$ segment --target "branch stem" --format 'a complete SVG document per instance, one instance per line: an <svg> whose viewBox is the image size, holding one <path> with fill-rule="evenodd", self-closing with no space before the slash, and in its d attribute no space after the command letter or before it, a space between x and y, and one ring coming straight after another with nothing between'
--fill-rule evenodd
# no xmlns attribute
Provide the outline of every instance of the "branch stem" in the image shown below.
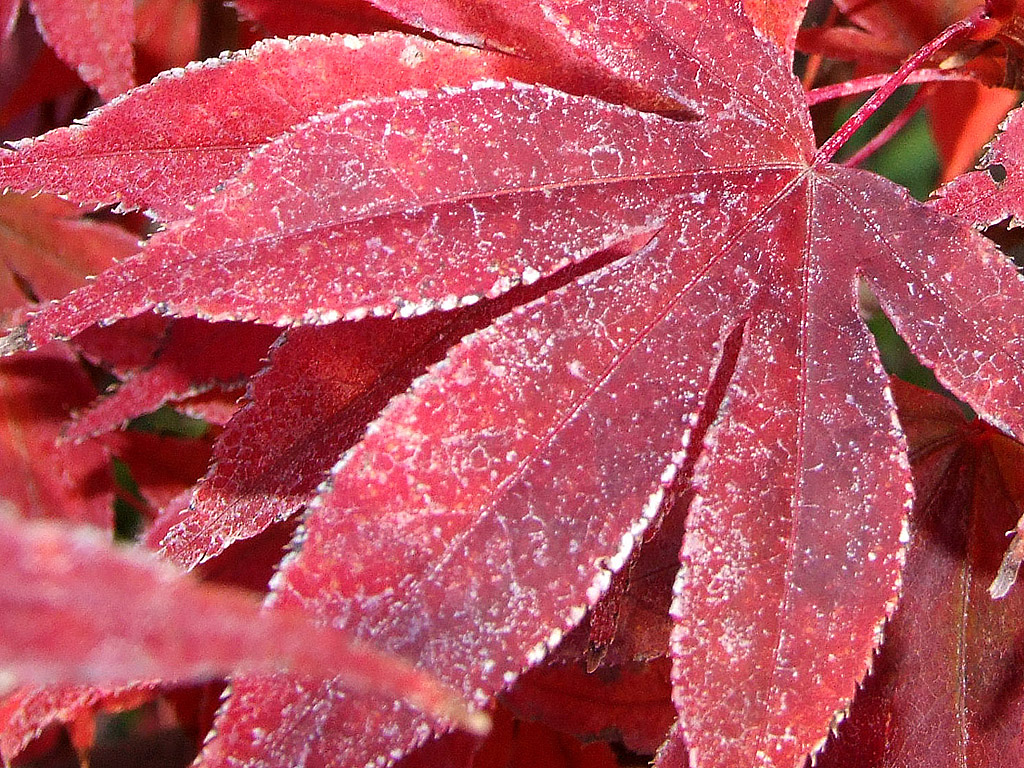
<svg viewBox="0 0 1024 768"><path fill-rule="evenodd" d="M988 20L983 6L963 19L951 25L907 59L886 81L819 149L815 157L815 164L829 162L838 151L881 105L885 101L928 59L948 44L971 33L983 22Z"/></svg>
<svg viewBox="0 0 1024 768"><path fill-rule="evenodd" d="M892 76L889 72L859 78L813 89L806 93L806 103L811 107L825 102L875 90L885 85ZM966 69L954 69L946 70L934 68L924 68L911 73L901 85L937 82L958 82L979 80L977 75Z"/></svg>
<svg viewBox="0 0 1024 768"><path fill-rule="evenodd" d="M935 86L930 84L925 86L915 94L911 100L890 123L847 160L842 163L845 167L856 167L863 163L897 134L925 105L929 97L934 94Z"/></svg>

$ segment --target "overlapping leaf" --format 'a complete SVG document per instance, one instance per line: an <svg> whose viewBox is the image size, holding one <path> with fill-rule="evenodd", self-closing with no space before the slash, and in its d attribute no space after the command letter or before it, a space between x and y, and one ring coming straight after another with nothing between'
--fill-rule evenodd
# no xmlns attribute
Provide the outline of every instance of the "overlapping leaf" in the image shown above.
<svg viewBox="0 0 1024 768"><path fill-rule="evenodd" d="M494 714L494 729L485 741L472 740L460 733L450 733L425 745L422 749L399 762L399 768L616 768L619 764L611 747L603 742L583 744L572 736L542 724L518 719L500 705Z"/></svg>
<svg viewBox="0 0 1024 768"><path fill-rule="evenodd" d="M801 48L857 63L857 72L863 75L894 70L905 59L951 24L962 18L981 4L978 0L873 0L837 0L835 7L843 12L844 24L822 29L807 28L801 32ZM929 109L931 126L943 164L943 179L948 180L972 167L981 149L1018 97L1015 91L982 86L978 83L939 83L925 99ZM959 52L956 47L944 51L936 65L946 60L970 67L992 85L998 85L1003 79L1003 49L998 45L989 45L982 58L969 61L978 50Z"/></svg>
<svg viewBox="0 0 1024 768"><path fill-rule="evenodd" d="M127 466L143 503L145 510L151 514L164 508L193 487L197 480L203 476L208 469L211 458L213 439L207 436L193 439L159 435L135 430L110 435L104 442L115 456Z"/></svg>
<svg viewBox="0 0 1024 768"><path fill-rule="evenodd" d="M145 0L136 6L136 37L135 41L137 74L141 81L149 80L158 73L171 68L185 66L199 55L201 16L204 4L201 0Z"/></svg>
<svg viewBox="0 0 1024 768"><path fill-rule="evenodd" d="M237 591L204 586L187 579L176 570L140 554L115 550L94 532L62 528L48 523L25 523L8 516L0 520L0 602L5 620L0 626L0 686L7 690L15 683L37 684L50 682L113 683L144 679L206 678L245 667L268 671L289 669L303 675L344 675L352 685L372 690L386 690L414 701L438 715L457 718L466 725L481 727L478 717L468 713L448 691L402 662L356 644L341 634L311 627L300 613L284 611L261 612L253 597ZM125 601L126 589L133 597Z"/></svg>
<svg viewBox="0 0 1024 768"><path fill-rule="evenodd" d="M236 389L215 389L202 394L191 396L179 401L176 405L176 410L192 418L204 421L210 424L223 427L231 420L241 407L245 393L245 389L240 387Z"/></svg>
<svg viewBox="0 0 1024 768"><path fill-rule="evenodd" d="M872 768L925 764L941 768L1019 765L1024 757L1020 735L1021 716L1024 710L1019 667L1024 645L1024 627L1020 619L1024 593L1017 585L1003 601L993 601L987 593L1006 544L1005 531L1015 525L1024 495L1021 445L983 423L966 421L956 403L898 382L894 392L907 433L918 496L912 519L912 538L901 605L886 631L886 640L871 677L818 763L823 768Z"/></svg>
<svg viewBox="0 0 1024 768"><path fill-rule="evenodd" d="M134 4L131 0L28 0L42 36L62 59L76 70L83 80L95 88L105 100L112 99L130 88L133 84L132 42L134 35Z"/></svg>
<svg viewBox="0 0 1024 768"><path fill-rule="evenodd" d="M648 109L678 110L680 105L642 83L612 76L606 66L569 44L558 29L557 10L536 2L521 3L514 0L478 0L470 4L457 0L368 0L376 7L410 25L448 40L481 48L508 52L515 57L536 62L544 73L543 82L568 92L597 95L606 100Z"/></svg>
<svg viewBox="0 0 1024 768"><path fill-rule="evenodd" d="M174 510L174 521L160 537L150 537L171 558L188 569L216 555L235 541L257 535L269 525L288 518L305 508L339 456L361 438L364 428L392 397L407 389L412 380L440 358L460 337L485 326L513 307L540 296L554 285L548 279L512 290L499 300L398 321L371 319L355 324L341 323L320 327L299 327L284 334L264 371L251 382L246 408L231 421L217 445L215 466L193 495L187 515ZM612 250L600 257L610 262L618 253ZM571 272L557 278L563 282L571 278Z"/></svg>
<svg viewBox="0 0 1024 768"><path fill-rule="evenodd" d="M503 695L502 702L523 719L536 720L587 741L596 740L620 741L632 750L641 754L653 754L665 739L675 719L675 711L670 701L669 666L665 658L649 664L605 668L595 673L587 673L581 664L558 664L546 665L527 672L507 694Z"/></svg>
<svg viewBox="0 0 1024 768"><path fill-rule="evenodd" d="M5 38L12 32L21 4L21 0L0 0L0 40Z"/></svg>
<svg viewBox="0 0 1024 768"><path fill-rule="evenodd" d="M120 427L135 417L154 411L163 404L207 391L215 387L230 388L238 387L259 370L270 346L279 334L278 329L237 323L208 324L191 318L175 322L160 349L146 368L136 373L113 392L76 417L68 432L69 439L80 439Z"/></svg>
<svg viewBox="0 0 1024 768"><path fill-rule="evenodd" d="M366 424L391 397L405 389L414 374L421 372L425 362L416 367L417 358L436 359L447 347L449 317L438 314L409 320L395 328L383 320L293 329L273 351L269 367L251 384L249 405L230 423L216 447L216 462L211 473L194 493L187 515L180 515L158 543L166 555L188 569L215 556L237 540L252 537L274 523L291 517L309 502L340 454L358 440Z"/></svg>
<svg viewBox="0 0 1024 768"><path fill-rule="evenodd" d="M683 100L700 96L704 122L672 124L583 101L611 147L624 142L627 130L609 132L611 116L623 115L650 149L618 152L615 180L641 175L624 163L649 161L661 193L668 202L650 207L666 222L650 247L499 321L466 341L385 413L335 470L332 487L306 523L302 550L284 569L276 587L283 598L413 656L470 692L486 696L535 660L608 584L607 566L618 569L655 504L641 501L670 479L717 362L709 353L734 333L744 334L732 385L698 473L702 488L688 534L675 640L677 699L700 764L733 764L764 752L775 765L794 764L822 739L833 714L848 704L896 594L909 475L872 343L857 314L857 279L866 275L915 347L980 408L1012 424L1019 383L974 377L987 360L1015 372L1020 354L1013 330L998 316L1022 295L1020 280L997 252L967 230L926 211L890 185L867 175L807 164L809 135L798 107L799 89L761 47L762 61L711 59L711 52L743 29L727 10L695 18L671 3L651 30L614 4L563 7L564 22L588 53ZM309 730L291 717L332 696L333 709L319 709L317 753L345 765L417 743L419 730L399 713L380 714L380 702L336 697L330 686L301 692L255 679L238 683L203 765L270 754L288 762ZM523 150L540 143L514 116L529 102L549 141L579 123L580 101L533 89L490 89L438 95L406 105L420 113L462 100L444 113L446 131L465 123L482 133L477 114L504 111ZM573 160L579 129L559 150L564 174L574 173L577 198L602 177ZM641 224L617 200L601 207L606 231L627 231ZM339 116L282 141L279 151L319 137ZM670 141L697 133L698 152L675 145L670 158L656 153ZM428 161L426 179L389 167L406 184L441 183ZM761 125L776 123L779 103L793 104L793 114L766 135ZM925 275L956 274L955 287L931 288ZM408 130L401 114L388 102L391 131ZM587 226L591 207L575 206L576 227ZM441 147L434 119L422 146ZM505 162L500 168L505 190L518 178ZM414 266L438 281L422 251ZM370 105L357 121L363 126L384 106ZM482 195L477 175L460 193ZM966 340L956 354L949 353L949 335ZM485 127L497 143L505 124ZM594 40L577 31L598 28L603 36ZM447 286L416 299L441 299Z"/></svg>
<svg viewBox="0 0 1024 768"><path fill-rule="evenodd" d="M345 32L365 32L389 28L395 24L395 20L384 12L375 9L365 0L314 0L296 4L287 0L236 0L235 6L244 18L258 22L262 27L274 35L282 37L301 34Z"/></svg>
<svg viewBox="0 0 1024 768"><path fill-rule="evenodd" d="M1019 224L1024 217L1024 171L1021 162L1021 154L1024 149L1024 113L1019 109L1010 114L1003 126L1003 130L992 143L982 159L979 169L965 173L940 189L933 204L940 211L960 218L975 226L988 226L1009 218L1011 224Z"/></svg>
<svg viewBox="0 0 1024 768"><path fill-rule="evenodd" d="M72 409L81 408L95 396L95 389L71 352L61 345L54 344L34 354L0 361L0 468L0 498L25 517L61 518L105 528L111 527L113 486L107 453L100 445L71 445L60 440L62 429Z"/></svg>
<svg viewBox="0 0 1024 768"><path fill-rule="evenodd" d="M756 28L760 30L792 56L798 31L809 0L744 0L743 6L746 13Z"/></svg>
<svg viewBox="0 0 1024 768"><path fill-rule="evenodd" d="M105 369L120 378L128 378L143 369L153 365L159 352L167 345L170 332L176 321L150 313L144 313L104 327L92 326L74 339L76 350L92 363Z"/></svg>
<svg viewBox="0 0 1024 768"><path fill-rule="evenodd" d="M84 203L114 204L151 210L164 219L186 217L198 200L241 167L250 153L268 139L318 113L351 100L393 94L404 89L444 84L459 85L483 76L529 76L530 66L508 58L391 33L368 38L343 37L272 40L257 44L251 51L169 72L93 114L85 123L57 130L17 146L17 151L0 156L0 186L29 191L43 187Z"/></svg>
<svg viewBox="0 0 1024 768"><path fill-rule="evenodd" d="M155 687L152 682L104 689L91 686L54 686L42 688L21 688L0 700L0 758L8 765L48 726L56 722L71 724L72 739L76 746L89 746L93 716L98 711L115 711L134 707L148 699ZM75 737L84 730L80 738Z"/></svg>
<svg viewBox="0 0 1024 768"><path fill-rule="evenodd" d="M80 207L47 195L31 197L9 193L0 199L0 257L3 267L0 271L0 318L10 322L13 311L34 302L59 298L85 282L85 278L109 267L115 259L126 257L138 249L137 239L121 228L108 223L89 221Z"/></svg>

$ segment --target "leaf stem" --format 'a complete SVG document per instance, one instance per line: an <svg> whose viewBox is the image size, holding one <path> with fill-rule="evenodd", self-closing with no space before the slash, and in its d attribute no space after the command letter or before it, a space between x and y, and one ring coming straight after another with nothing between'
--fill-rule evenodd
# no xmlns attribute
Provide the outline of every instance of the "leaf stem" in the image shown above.
<svg viewBox="0 0 1024 768"><path fill-rule="evenodd" d="M813 89L806 93L806 103L810 106L878 89L884 85L892 75L888 72L859 78ZM909 85L921 83L974 81L978 79L977 75L969 70L959 69L946 70L935 68L924 68L911 73L901 85Z"/></svg>
<svg viewBox="0 0 1024 768"><path fill-rule="evenodd" d="M886 127L873 137L860 149L842 164L847 167L856 167L865 161L899 132L925 105L927 101L935 92L934 84L928 84L918 91L904 108Z"/></svg>
<svg viewBox="0 0 1024 768"><path fill-rule="evenodd" d="M814 160L815 164L829 162L838 151L894 91L908 80L910 75L922 65L925 61L952 41L967 35L989 20L984 6L980 7L963 19L951 25L907 59L886 81L819 149Z"/></svg>

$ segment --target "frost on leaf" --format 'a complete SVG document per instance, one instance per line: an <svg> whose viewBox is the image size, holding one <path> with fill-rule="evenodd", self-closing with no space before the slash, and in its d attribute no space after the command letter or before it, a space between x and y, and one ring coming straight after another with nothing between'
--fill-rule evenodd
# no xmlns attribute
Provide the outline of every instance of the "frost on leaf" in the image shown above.
<svg viewBox="0 0 1024 768"><path fill-rule="evenodd" d="M811 161L812 138L801 92L782 59L727 7L694 12L674 1L642 16L615 3L559 3L559 24L583 53L626 76L654 85L704 116L699 121L671 122L536 87L506 86L408 96L345 108L269 145L194 221L153 238L148 265L189 263L200 285L212 253L244 282L253 265L308 246L317 264L330 263L351 298L326 307L313 273L301 272L287 299L276 289L262 319L320 313L444 306L443 298L500 289L530 266L542 273L639 228L656 232L647 247L508 315L464 341L386 410L339 464L304 525L301 546L275 580L275 602L302 605L319 617L415 659L467 693L486 699L538 660L608 587L674 477L727 337L743 332L732 379L697 471L698 490L682 555L673 638L675 698L696 765L795 765L818 745L866 670L898 588L910 478L903 440L870 336L858 316L857 284L866 278L903 334L946 384L1001 423L1019 430L1020 381L983 372L1017 371L1024 355L1013 308L1024 298L1020 280L998 252L970 230L927 210L884 179ZM351 765L403 753L426 738L426 722L379 699L340 695L332 684L296 687L286 681L240 678L200 762L205 766L314 754ZM95 303L110 289L119 302L122 280L97 281ZM78 321L53 313L28 333ZM332 222L313 242L304 239L310 219ZM301 163L305 146L318 149L318 173ZM202 312L239 311L226 294L223 308L205 305ZM239 306L258 307L247 283ZM245 204L256 218L228 219ZM414 168L389 159L421 155Z"/></svg>
<svg viewBox="0 0 1024 768"><path fill-rule="evenodd" d="M611 102L628 104L638 109L675 111L681 106L672 99L649 88L647 84L619 76L604 63L574 48L560 31L556 3L524 2L517 0L476 0L472 3L455 0L368 0L376 7L413 27L425 30L444 39L484 49L509 53L515 58L532 62L538 67L540 81L570 93L593 95Z"/></svg>
<svg viewBox="0 0 1024 768"><path fill-rule="evenodd" d="M246 407L232 419L216 446L216 464L193 495L187 513L179 514L161 537L151 537L171 559L188 569L218 554L234 542L257 535L269 525L290 518L307 505L339 456L361 438L366 426L391 398L407 389L412 380L438 359L460 338L487 325L512 308L549 290L554 283L572 280L571 270L548 279L517 287L501 298L443 312L399 320L372 318L359 322L295 328L282 335L265 368L249 385ZM609 262L640 244L625 242L599 257Z"/></svg>
<svg viewBox="0 0 1024 768"><path fill-rule="evenodd" d="M967 768L1020 764L1024 756L1020 734L1024 702L1019 682L1024 626L1021 619L1024 595L1018 583L1003 600L993 601L988 591L1007 543L1005 532L1016 524L1024 497L1024 447L982 422L965 420L959 406L947 399L894 380L894 392L909 444L917 497L911 520L911 539L900 607L885 630L885 641L870 677L817 764L822 768L874 768L918 764Z"/></svg>
<svg viewBox="0 0 1024 768"><path fill-rule="evenodd" d="M936 209L959 218L975 226L984 227L1009 218L1011 225L1020 225L1024 220L1024 171L1020 159L1024 146L1024 111L1017 109L1008 116L1000 133L991 144L982 158L978 169L964 173L939 190L933 203Z"/></svg>
<svg viewBox="0 0 1024 768"><path fill-rule="evenodd" d="M669 167L695 168L715 152L696 131L680 129L675 122L543 88L487 81L473 88L405 92L397 97L350 104L267 144L221 192L202 201L189 221L174 223L153 237L139 256L124 261L63 301L41 310L29 323L26 337L34 344L156 307L173 314L285 324L295 321L326 322L373 313L406 316L471 304L484 295L493 297L661 224L660 199L672 196L678 188ZM558 210L573 208L573 228L558 227ZM700 195L689 176L689 194Z"/></svg>
<svg viewBox="0 0 1024 768"><path fill-rule="evenodd" d="M529 77L529 66L498 55L392 33L368 37L336 36L263 41L251 50L169 71L91 114L84 122L15 144L15 150L0 154L0 186L26 191L44 188L80 202L147 209L166 221L189 216L199 200L238 171L252 152L273 137L319 113L336 108L349 100L389 96L405 89L464 84L480 77Z"/></svg>
<svg viewBox="0 0 1024 768"><path fill-rule="evenodd" d="M97 90L105 100L112 99L133 86L132 40L134 35L134 0L28 0L42 36L64 62L73 67L84 81Z"/></svg>

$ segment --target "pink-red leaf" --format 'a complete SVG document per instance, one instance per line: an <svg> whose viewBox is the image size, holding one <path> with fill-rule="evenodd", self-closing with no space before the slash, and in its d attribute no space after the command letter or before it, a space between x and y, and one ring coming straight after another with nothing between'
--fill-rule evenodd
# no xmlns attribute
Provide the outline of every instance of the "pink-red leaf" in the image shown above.
<svg viewBox="0 0 1024 768"><path fill-rule="evenodd" d="M81 408L95 396L95 390L74 356L64 346L52 345L31 356L22 356L0 361L0 468L0 497L26 517L62 518L109 528L112 523L112 483L106 451L96 444L75 446L60 440L61 430L72 409Z"/></svg>
<svg viewBox="0 0 1024 768"><path fill-rule="evenodd" d="M939 190L933 204L937 210L960 218L975 226L987 226L1008 218L1013 225L1024 219L1024 169L1020 159L1024 150L1024 110L1018 109L1010 114L1003 126L1003 130L991 144L981 161L980 168L963 174Z"/></svg>
<svg viewBox="0 0 1024 768"><path fill-rule="evenodd" d="M870 678L817 764L823 768L873 768L925 764L939 768L979 768L998 765L1020 765L1024 757L1020 728L1024 707L1019 668L1024 632L1024 591L1015 586L1004 600L994 602L987 592L1006 544L1005 531L1016 523L1024 496L1024 447L985 424L967 421L955 402L896 381L894 391L909 442L917 496L911 522L911 539L900 607L885 630L885 641Z"/></svg>
<svg viewBox="0 0 1024 768"><path fill-rule="evenodd" d="M0 684L53 682L114 683L145 679L206 678L245 668L268 671L288 669L307 676L342 675L353 687L391 692L430 710L479 728L480 719L469 714L452 694L403 662L357 644L336 632L311 627L301 613L290 611L262 611L254 597L238 591L200 585L143 553L115 549L91 532L64 528L47 523L24 523L8 517L0 521Z"/></svg>
<svg viewBox="0 0 1024 768"><path fill-rule="evenodd" d="M676 130L676 123L547 89L487 81L469 89L406 93L392 99L353 103L331 115L316 119L264 147L224 189L199 205L195 217L156 234L140 256L125 261L64 301L40 311L23 332L32 344L155 307L175 314L282 324L300 320L319 323L380 313L410 316L434 308L449 309L504 292L660 224L657 199L673 193L674 181L663 179L664 169L697 152L712 152L693 132ZM559 226L554 212L566 205L576 210L572 229ZM617 210L613 225L602 211Z"/></svg>
<svg viewBox="0 0 1024 768"><path fill-rule="evenodd" d="M518 288L496 301L485 301L471 307L393 322L382 319L292 329L283 336L264 371L251 383L247 407L230 423L216 446L216 464L192 497L188 514L175 513L175 522L159 538L149 537L172 559L188 569L217 554L234 541L256 535L268 525L291 517L307 504L340 455L361 437L364 429L381 408L465 334L487 325L501 314L550 288L547 280ZM602 256L611 261L614 252Z"/></svg>
<svg viewBox="0 0 1024 768"><path fill-rule="evenodd" d="M28 0L41 34L62 60L74 68L85 82L95 88L105 100L112 99L133 86L132 42L134 35L134 0Z"/></svg>
<svg viewBox="0 0 1024 768"><path fill-rule="evenodd" d="M698 471L700 493L687 534L673 645L676 696L695 765L798 764L821 741L836 713L848 705L897 594L909 476L904 446L870 335L858 317L858 282L865 276L910 342L946 382L982 410L1019 430L1021 335L1012 310L1024 299L1020 278L995 250L967 228L929 212L887 181L810 161L811 137L798 86L774 51L756 39L731 10L662 3L649 16L606 2L560 4L561 20L582 50L628 76L654 84L705 115L699 122L671 123L525 86L428 95L349 108L273 144L222 195L221 203L240 207L266 194L286 221L330 194L369 214L387 214L435 199L441 205L474 195L474 238L444 242L445 262L431 261L417 228L385 242L396 252L368 269L401 267L407 302L442 299L481 250L492 267L496 232L507 233L509 258L540 258L533 241L509 238L507 209L486 206L544 182L557 184L526 226L572 204L573 239L556 242L560 249L582 250L581 228L619 235L655 222L663 225L649 247L500 320L465 341L372 424L366 439L347 453L304 527L301 550L284 566L275 586L279 602L299 602L321 617L403 652L482 699L538 660L607 588L685 457L683 450L726 340L742 333L733 379ZM299 691L281 681L239 680L202 764L252 763L268 753L290 763L301 753L340 765L400 754L423 739L423 722L363 697L339 697L331 684ZM242 236L270 257L260 233L204 212L159 244L216 236L218 258ZM621 186L589 207L579 202L609 171L583 163L578 124L599 130ZM277 192L266 177L307 140L333 183L317 190L319 175L293 175L302 192ZM412 169L338 150L358 140L385 154L406 130L429 160ZM524 170L477 139L484 132L493 143L546 151L526 184ZM644 222L623 197L630 185L653 195ZM323 306L320 291L295 298L295 311ZM381 186L363 199L348 189L365 176ZM310 251L337 261L347 245L327 252L322 233ZM743 55L722 61L719 50L743 38ZM315 742L300 721L316 711ZM332 167L322 158L327 148L348 160ZM338 231L368 240L357 221ZM548 224L543 246L565 230ZM428 133L412 121L433 117ZM332 170L359 167L359 178ZM978 376L989 365L1005 376ZM366 303L385 312L403 305Z"/></svg>
<svg viewBox="0 0 1024 768"><path fill-rule="evenodd" d="M70 439L80 439L118 428L134 418L153 411L165 403L182 399L218 387L234 388L240 385L259 370L271 344L280 333L278 329L239 323L208 323L188 318L173 323L162 347L148 366L131 377L113 392L76 417L66 433Z"/></svg>
<svg viewBox="0 0 1024 768"><path fill-rule="evenodd" d="M32 302L56 299L85 283L85 278L103 271L117 259L126 257L139 249L137 238L115 225L87 220L81 207L48 195L31 196L8 194L0 197L0 257L3 267L0 271L0 320L9 320L13 311Z"/></svg>
<svg viewBox="0 0 1024 768"><path fill-rule="evenodd" d="M271 138L321 112L355 99L392 95L407 88L463 84L483 76L530 78L530 66L512 58L396 34L384 34L371 37L336 36L263 41L249 51L168 72L92 114L85 122L16 144L15 151L0 155L0 186L29 191L43 187L81 202L149 209L165 220L187 217L199 199L241 168L251 152Z"/></svg>
<svg viewBox="0 0 1024 768"><path fill-rule="evenodd" d="M687 294L685 306L676 290L690 282L702 263L681 247L656 260L643 251L504 318L490 328L470 337L407 395L395 401L336 469L331 489L305 524L302 553L290 561L278 582L278 591L325 617L347 616L352 629L412 656L477 697L493 693L541 658L601 595L653 514L682 454L688 429L715 366L702 352L720 345L728 331L706 316L716 285ZM302 712L312 697L330 696L330 730L316 747L344 764L407 748L421 739L406 711L382 713L378 702L354 697L338 699L330 687L308 692L293 707L291 686L248 680L234 684L236 693L206 754L215 763L224 753L251 754L267 749L290 755L290 727L266 728L268 738L248 745L241 735L288 701L285 713ZM702 329L693 357L681 356L673 338L698 324ZM602 425L630 424L640 443L606 440ZM732 211L714 223L725 226L724 239L741 218ZM258 697L271 706L254 714L245 702ZM399 586L401 600L380 601ZM358 560L338 557L344 551L362 552ZM388 555L396 546L404 553L400 561ZM482 424L489 439L474 437Z"/></svg>

